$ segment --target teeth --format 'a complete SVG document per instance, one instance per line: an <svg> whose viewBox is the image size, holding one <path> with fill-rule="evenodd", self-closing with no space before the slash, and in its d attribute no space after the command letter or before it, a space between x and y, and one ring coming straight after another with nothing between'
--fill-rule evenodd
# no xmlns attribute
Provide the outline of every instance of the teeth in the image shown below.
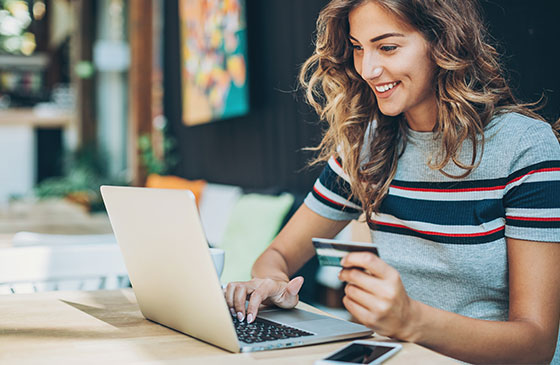
<svg viewBox="0 0 560 365"><path fill-rule="evenodd" d="M378 92L385 92L391 89L395 86L396 86L398 82L395 82L393 83L381 86L377 86L375 87Z"/></svg>

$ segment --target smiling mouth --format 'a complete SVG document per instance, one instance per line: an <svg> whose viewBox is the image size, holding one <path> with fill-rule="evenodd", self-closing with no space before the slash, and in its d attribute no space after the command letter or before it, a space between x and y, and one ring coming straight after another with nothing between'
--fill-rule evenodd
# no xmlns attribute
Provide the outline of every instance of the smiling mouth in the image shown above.
<svg viewBox="0 0 560 365"><path fill-rule="evenodd" d="M391 83L379 86L375 86L375 90L380 93L383 93L388 91L392 89L401 82L399 81Z"/></svg>

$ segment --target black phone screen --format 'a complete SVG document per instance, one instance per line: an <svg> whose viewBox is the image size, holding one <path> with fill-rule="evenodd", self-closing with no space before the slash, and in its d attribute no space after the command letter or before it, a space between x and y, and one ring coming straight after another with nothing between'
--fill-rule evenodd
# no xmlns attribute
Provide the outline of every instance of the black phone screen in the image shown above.
<svg viewBox="0 0 560 365"><path fill-rule="evenodd" d="M351 344L350 346L340 351L325 359L327 360L352 363L353 364L367 364L371 362L395 348L393 347L389 347L372 345L360 344Z"/></svg>

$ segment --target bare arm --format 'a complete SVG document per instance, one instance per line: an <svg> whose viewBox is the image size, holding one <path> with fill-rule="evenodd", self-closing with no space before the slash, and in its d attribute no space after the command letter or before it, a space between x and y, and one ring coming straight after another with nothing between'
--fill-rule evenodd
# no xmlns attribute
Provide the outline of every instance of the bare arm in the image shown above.
<svg viewBox="0 0 560 365"><path fill-rule="evenodd" d="M420 308L422 321L417 336L420 343L448 355L471 362L499 363L537 363L550 362L554 354L557 339L560 311L560 288L557 283L560 276L560 245L555 243L531 242L513 239L508 239L510 299L509 318L508 322L498 322L477 320L437 310L424 306Z"/></svg>
<svg viewBox="0 0 560 365"><path fill-rule="evenodd" d="M336 221L325 218L312 211L303 203L293 216L267 249L260 256L256 261L252 269L252 276L260 278L276 278L288 281L290 276L294 274L300 268L315 254L311 240L313 237L332 238L344 228L350 221Z"/></svg>
<svg viewBox="0 0 560 365"><path fill-rule="evenodd" d="M340 278L351 283L346 288L345 305L360 321L382 334L417 343L454 358L473 363L539 363L550 362L554 354L557 339L560 316L560 288L557 282L560 275L560 244L507 239L508 248L510 296L509 321L491 321L475 319L434 308L409 298L404 291L397 271L372 255L348 255L343 265L366 267L371 275L352 269L343 270Z"/></svg>
<svg viewBox="0 0 560 365"><path fill-rule="evenodd" d="M258 258L252 268L252 275L253 279L247 282L237 282L228 284L225 291L225 297L231 312L237 316L239 320L243 320L247 311L247 321L252 322L256 316L260 303L266 302L286 308L294 307L298 301L298 293L303 283L303 277L298 277L291 280L289 278L313 256L314 252L311 237L320 237L329 238L333 237L348 224L348 221L336 221L325 218L315 213L305 205L302 205L270 245ZM249 303L246 311L244 306L248 297Z"/></svg>

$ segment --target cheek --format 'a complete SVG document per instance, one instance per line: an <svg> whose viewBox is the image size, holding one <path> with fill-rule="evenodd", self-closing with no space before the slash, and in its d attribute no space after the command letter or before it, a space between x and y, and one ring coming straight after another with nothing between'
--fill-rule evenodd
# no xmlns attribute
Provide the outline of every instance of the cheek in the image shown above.
<svg viewBox="0 0 560 365"><path fill-rule="evenodd" d="M423 53L415 53L403 58L406 64L399 65L401 71L407 70L406 74L412 83L412 87L415 89L419 89L423 90L432 87L434 80L434 73L435 67L432 61Z"/></svg>
<svg viewBox="0 0 560 365"><path fill-rule="evenodd" d="M419 67L417 72L418 88L425 92L429 91L434 89L435 83L434 76L435 78L435 73L434 68L431 62L427 62L421 66L423 67Z"/></svg>
<svg viewBox="0 0 560 365"><path fill-rule="evenodd" d="M363 79L362 74L362 60L358 57L354 57L353 60L354 67L357 74L361 76Z"/></svg>
<svg viewBox="0 0 560 365"><path fill-rule="evenodd" d="M422 79L426 83L430 84L433 82L435 70L435 65L426 49L421 51L419 50L415 58L417 61L415 65L416 73L417 73L417 77Z"/></svg>

